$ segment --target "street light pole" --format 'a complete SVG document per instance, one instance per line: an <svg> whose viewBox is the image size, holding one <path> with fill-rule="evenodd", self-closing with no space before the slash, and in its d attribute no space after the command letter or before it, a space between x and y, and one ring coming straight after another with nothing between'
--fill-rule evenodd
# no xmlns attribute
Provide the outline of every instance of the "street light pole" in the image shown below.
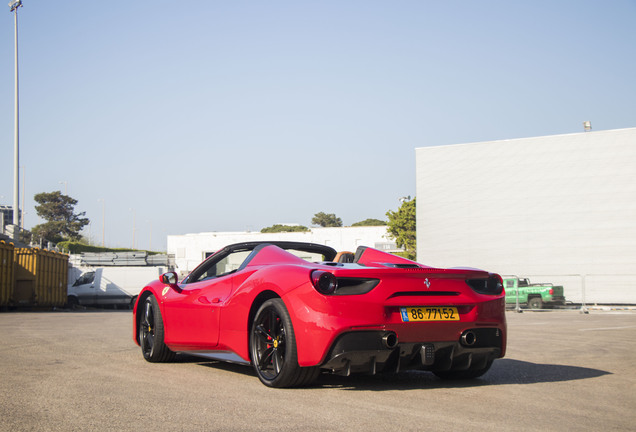
<svg viewBox="0 0 636 432"><path fill-rule="evenodd" d="M105 199L101 198L97 200L102 202L102 247L105 247Z"/></svg>
<svg viewBox="0 0 636 432"><path fill-rule="evenodd" d="M18 226L20 225L19 209L19 106L18 55L18 8L22 6L22 0L12 0L9 4L10 12L14 12L15 34L15 115L14 138L14 189L13 212L13 225Z"/></svg>
<svg viewBox="0 0 636 432"><path fill-rule="evenodd" d="M25 210L25 168L26 167L22 166L22 210L21 225L21 229L24 230Z"/></svg>

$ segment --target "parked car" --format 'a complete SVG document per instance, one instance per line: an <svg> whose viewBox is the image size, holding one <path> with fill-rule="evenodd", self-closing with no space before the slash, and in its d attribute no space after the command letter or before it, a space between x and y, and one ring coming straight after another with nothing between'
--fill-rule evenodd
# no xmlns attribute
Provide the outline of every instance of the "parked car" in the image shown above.
<svg viewBox="0 0 636 432"><path fill-rule="evenodd" d="M522 278L515 276L504 276L504 284L506 295L506 302L508 305L515 304L524 305L531 309L540 309L547 307L561 306L565 304L564 290L563 286L556 286L551 283L531 283L528 278Z"/></svg>
<svg viewBox="0 0 636 432"><path fill-rule="evenodd" d="M71 268L70 274L80 274L74 278L69 278L70 283L67 288L67 305L73 307L77 305L88 306L119 305L132 308L141 289L151 281L157 279L159 275L165 271L167 267L145 266L136 267L125 266L121 267L99 267Z"/></svg>
<svg viewBox="0 0 636 432"><path fill-rule="evenodd" d="M505 301L501 276L484 271L468 269L436 269L368 247L359 247L351 263L333 262L337 251L324 245L292 242L251 242L227 246L208 258L179 283L175 272L165 273L141 291L133 311L133 336L147 362L163 362L175 359L175 353L186 353L208 358L252 365L262 383L272 387L302 386L313 382L322 371L337 374L394 372L409 369L429 370L443 379L465 379L479 377L488 371L495 359L503 357L506 349Z"/></svg>

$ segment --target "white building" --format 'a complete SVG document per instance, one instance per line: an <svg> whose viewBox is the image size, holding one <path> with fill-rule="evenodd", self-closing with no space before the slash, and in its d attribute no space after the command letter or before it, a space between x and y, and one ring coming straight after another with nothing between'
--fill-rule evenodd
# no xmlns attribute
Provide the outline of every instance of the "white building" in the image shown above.
<svg viewBox="0 0 636 432"><path fill-rule="evenodd" d="M338 251L348 251L355 252L358 246L367 246L383 250L392 251L396 250L395 241L389 238L386 226L367 226L361 227L312 228L307 232L272 233L248 232L214 232L167 236L167 254L174 254L177 268L181 274L189 273L209 255L230 244L253 241L294 241L315 243L329 246Z"/></svg>
<svg viewBox="0 0 636 432"><path fill-rule="evenodd" d="M417 237L418 262L442 267L465 266L481 268L502 274L525 276L536 282L551 282L564 285L566 299L574 302L636 304L636 128L422 148L416 149Z"/></svg>

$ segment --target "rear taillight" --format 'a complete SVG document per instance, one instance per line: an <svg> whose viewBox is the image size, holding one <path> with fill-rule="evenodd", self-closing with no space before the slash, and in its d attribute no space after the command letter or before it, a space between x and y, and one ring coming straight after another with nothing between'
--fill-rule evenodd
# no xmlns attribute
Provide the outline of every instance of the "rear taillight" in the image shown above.
<svg viewBox="0 0 636 432"><path fill-rule="evenodd" d="M337 277L333 274L329 272L321 270L313 270L310 275L312 284L317 291L323 294L328 295L344 296L349 295L360 295L368 293L380 283L380 279L368 278L342 277Z"/></svg>
<svg viewBox="0 0 636 432"><path fill-rule="evenodd" d="M337 280L335 276L331 273L320 270L315 270L311 272L311 280L313 285L316 290L323 294L329 295L334 293L337 288Z"/></svg>
<svg viewBox="0 0 636 432"><path fill-rule="evenodd" d="M374 288L380 283L380 279L366 278L354 278L339 277L337 280L337 289L335 293L337 295L356 295L365 294L369 292Z"/></svg>
<svg viewBox="0 0 636 432"><path fill-rule="evenodd" d="M550 296L551 295L554 295L554 289L551 288L549 291Z"/></svg>
<svg viewBox="0 0 636 432"><path fill-rule="evenodd" d="M467 279L466 282L474 291L481 294L494 295L500 295L503 291L503 285L502 280L500 276L496 274L490 274L487 278L471 279Z"/></svg>

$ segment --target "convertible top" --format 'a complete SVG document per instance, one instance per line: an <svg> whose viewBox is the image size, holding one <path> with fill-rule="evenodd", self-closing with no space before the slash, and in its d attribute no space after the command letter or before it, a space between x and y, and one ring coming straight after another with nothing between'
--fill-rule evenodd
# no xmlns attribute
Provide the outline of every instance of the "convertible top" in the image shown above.
<svg viewBox="0 0 636 432"><path fill-rule="evenodd" d="M250 252L239 267L233 271L244 269L261 250L268 246L275 246L283 250L288 251L294 250L306 253L317 254L322 255L324 261L333 261L337 253L333 248L323 245L303 242L281 241L252 241L232 244L218 250L204 261L191 272L187 277L182 280L182 283L191 283L191 281L199 281L202 276L210 269L209 263L238 252ZM215 269L214 275L218 276Z"/></svg>
<svg viewBox="0 0 636 432"><path fill-rule="evenodd" d="M298 250L310 253L315 253L322 254L326 261L332 261L335 257L337 253L336 250L328 246L312 243L304 242L282 241L253 241L251 242L246 242L229 245L216 252L215 255L221 252L232 252L253 250L260 246L273 245L285 250L291 249Z"/></svg>

